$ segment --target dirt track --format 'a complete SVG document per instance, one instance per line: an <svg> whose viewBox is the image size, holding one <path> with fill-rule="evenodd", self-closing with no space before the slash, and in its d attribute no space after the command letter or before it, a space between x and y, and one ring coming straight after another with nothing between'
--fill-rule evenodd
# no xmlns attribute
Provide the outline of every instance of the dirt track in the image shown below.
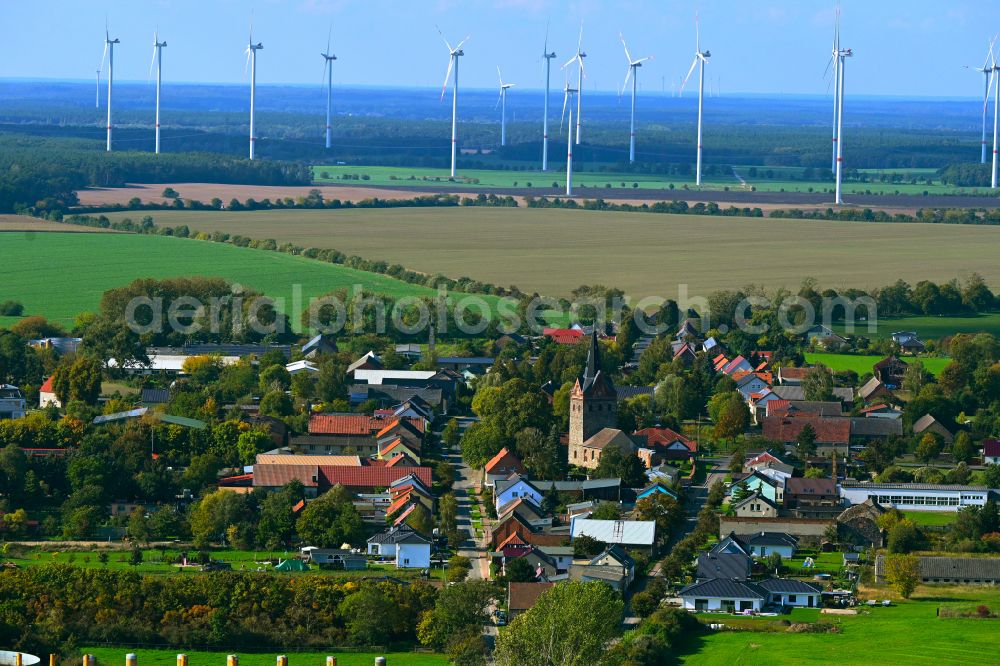
<svg viewBox="0 0 1000 666"><path fill-rule="evenodd" d="M515 196L522 204L525 196L563 196L557 189L519 188L496 189L456 186L445 188L423 188L404 186L361 187L331 185L315 186L265 186L200 183L134 185L122 188L93 188L78 192L81 205L88 206L124 205L135 196L144 202L163 203L168 201L161 196L165 187L172 187L183 197L208 203L215 196L227 202L234 198L243 201L251 197L259 200L306 196L311 189L319 189L325 198L355 201L375 197L391 200L438 193L468 194L491 193ZM820 193L790 192L711 191L701 192L647 189L626 191L620 189L586 188L577 191L577 199L603 199L639 205L655 201L715 202L721 206L758 207L766 211L782 208L800 208L806 210L824 209L832 205L831 195ZM977 196L858 195L848 197L848 205L888 211L913 213L920 208L1000 208L1000 198Z"/></svg>

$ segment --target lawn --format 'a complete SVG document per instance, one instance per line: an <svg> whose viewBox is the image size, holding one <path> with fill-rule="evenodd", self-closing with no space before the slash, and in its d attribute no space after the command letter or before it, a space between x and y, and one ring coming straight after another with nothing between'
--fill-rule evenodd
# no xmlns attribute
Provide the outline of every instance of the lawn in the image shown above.
<svg viewBox="0 0 1000 666"><path fill-rule="evenodd" d="M957 516L957 512L947 511L904 511L905 517L911 520L919 526L948 526L955 522Z"/></svg>
<svg viewBox="0 0 1000 666"><path fill-rule="evenodd" d="M287 654L289 666L324 666L328 655L336 656L338 666L372 666L377 656L385 656L388 666L445 666L450 663L447 656L438 654L407 652L374 653L358 652L289 652L275 651L270 653L238 653L240 666L274 666L278 654ZM118 666L125 663L125 655L130 652L136 653L138 666L177 666L177 653L187 654L189 666L226 666L227 652L186 651L177 649L82 647L79 654L91 654L97 657L99 666Z"/></svg>
<svg viewBox="0 0 1000 666"><path fill-rule="evenodd" d="M799 577L808 577L817 572L837 574L843 567L843 552L823 552L812 550L798 550L792 558L784 560L783 563L788 569L789 574ZM806 557L813 557L815 567L807 569L802 566Z"/></svg>
<svg viewBox="0 0 1000 666"><path fill-rule="evenodd" d="M872 366L885 357L874 355L859 355L824 353L805 353L806 363L812 364L821 363L834 371L853 371L860 376L872 372ZM906 361L911 362L919 360L927 371L934 375L940 374L952 359L944 357L920 357L913 359L906 357Z"/></svg>
<svg viewBox="0 0 1000 666"><path fill-rule="evenodd" d="M47 233L30 235L11 235L3 238L3 268L4 280L0 281L0 301L12 299L24 304L26 315L40 314L67 326L79 312L96 310L103 292L141 277L163 278L200 276L221 277L285 301L296 313L308 306L308 299L342 288L360 285L369 290L393 296L433 296L436 291L376 274L282 253L244 248L211 242L148 235ZM2 318L0 325L10 325L18 320L14 318ZM300 288L301 305L297 307L293 294ZM297 315L292 318L296 326L299 320Z"/></svg>
<svg viewBox="0 0 1000 666"><path fill-rule="evenodd" d="M367 258L396 262L412 269L455 277L464 276L554 296L566 296L582 283L620 287L631 297L695 298L719 289L737 289L753 283L771 290L781 287L797 289L805 277L815 277L821 287L877 288L904 279L914 283L923 279L946 281L978 271L994 286L1000 285L1000 267L993 251L1000 239L1000 228L974 225L887 224L546 209L458 207L332 210L204 211L160 211L151 213L158 225L187 225L193 230L216 231L294 243L303 247L332 248ZM122 212L108 215L118 220L135 214Z"/></svg>
<svg viewBox="0 0 1000 666"><path fill-rule="evenodd" d="M1000 337L1000 313L991 313L978 315L960 316L917 316L898 318L890 318L880 317L877 322L877 331L873 334L868 332L866 322L856 327L856 333L870 337L889 338L894 331L916 331L923 340L936 339L958 333L969 333L988 332ZM843 324L835 324L831 327L838 333L845 333Z"/></svg>
<svg viewBox="0 0 1000 666"><path fill-rule="evenodd" d="M941 604L955 602L1000 604L1000 591L986 588L939 588L921 587L913 599L888 607L864 608L858 616L821 616L824 621L840 625L841 634L777 633L722 631L705 634L681 659L682 663L694 666L722 664L748 665L795 664L837 664L841 666L879 663L884 664L932 665L945 664L997 664L996 644L997 630L996 620L938 618L935 613Z"/></svg>

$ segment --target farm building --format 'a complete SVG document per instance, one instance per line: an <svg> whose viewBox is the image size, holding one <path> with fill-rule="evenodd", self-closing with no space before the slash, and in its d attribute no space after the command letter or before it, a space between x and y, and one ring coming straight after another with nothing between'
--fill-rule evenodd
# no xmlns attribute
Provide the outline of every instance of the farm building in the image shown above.
<svg viewBox="0 0 1000 666"><path fill-rule="evenodd" d="M927 584L945 584L992 585L1000 584L1000 558L981 557L945 557L923 556L918 558L921 582ZM879 554L876 558L875 569L875 582L885 579L885 557Z"/></svg>

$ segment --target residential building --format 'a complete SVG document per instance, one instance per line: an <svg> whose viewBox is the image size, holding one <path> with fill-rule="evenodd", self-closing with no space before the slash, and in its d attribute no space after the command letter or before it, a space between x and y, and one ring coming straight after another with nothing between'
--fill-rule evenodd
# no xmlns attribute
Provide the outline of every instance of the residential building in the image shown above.
<svg viewBox="0 0 1000 666"><path fill-rule="evenodd" d="M607 544L616 544L654 554L656 545L655 538L656 525L655 521L637 521L588 519L574 518L571 523L570 530L570 539L575 539L580 536L585 535Z"/></svg>
<svg viewBox="0 0 1000 666"><path fill-rule="evenodd" d="M367 542L369 555L393 558L396 568L417 568L430 569L430 562L431 540L417 532L407 524L404 523L398 526L394 526L381 533L371 536Z"/></svg>
<svg viewBox="0 0 1000 666"><path fill-rule="evenodd" d="M518 474L514 474L508 478L496 482L494 487L495 505L499 515L500 508L519 498L526 499L536 506L541 506L543 498L543 491L526 478Z"/></svg>
<svg viewBox="0 0 1000 666"><path fill-rule="evenodd" d="M789 476L794 472L794 467L788 463L772 451L768 450L757 454L749 454L743 466L743 470L748 473L753 471L765 469L772 469L777 470Z"/></svg>
<svg viewBox="0 0 1000 666"><path fill-rule="evenodd" d="M985 504L991 492L986 486L960 485L946 485L911 483L868 483L845 481L840 485L840 495L851 504L861 504L869 499L885 507L892 507L900 510L941 511L957 512L963 506L981 506Z"/></svg>
<svg viewBox="0 0 1000 666"><path fill-rule="evenodd" d="M787 533L762 531L747 535L741 535L741 540L749 547L751 555L757 557L765 557L775 553L779 554L784 560L793 557L798 545L798 538Z"/></svg>
<svg viewBox="0 0 1000 666"><path fill-rule="evenodd" d="M301 351L302 356L307 359L313 359L320 354L333 354L338 353L339 349L333 336L326 334L318 334L311 339L302 346Z"/></svg>
<svg viewBox="0 0 1000 666"><path fill-rule="evenodd" d="M512 583L508 583L508 621L513 620L514 617L532 608L542 594L552 588L556 584L549 582L516 582Z"/></svg>
<svg viewBox="0 0 1000 666"><path fill-rule="evenodd" d="M1000 440L996 439L987 439L982 441L982 456L983 464L987 465L994 464L1000 464Z"/></svg>
<svg viewBox="0 0 1000 666"><path fill-rule="evenodd" d="M834 517L840 514L843 508L840 495L836 481L830 478L815 478L793 477L786 480L785 485L785 504L786 508L793 511L796 516L805 518Z"/></svg>
<svg viewBox="0 0 1000 666"><path fill-rule="evenodd" d="M733 482L731 489L734 490L739 486L744 488L751 493L756 493L765 498L774 504L780 506L784 504L784 495L785 491L784 486L784 477L775 477L765 474L763 470L755 470L742 479Z"/></svg>
<svg viewBox="0 0 1000 666"><path fill-rule="evenodd" d="M902 381L908 366L905 362L894 356L890 356L881 360L873 365L873 374L877 378L891 390L897 389L902 385Z"/></svg>
<svg viewBox="0 0 1000 666"><path fill-rule="evenodd" d="M669 428L661 427L650 427L635 431L634 436L637 440L645 439L645 446L654 450L665 460L686 460L697 452L697 443Z"/></svg>
<svg viewBox="0 0 1000 666"><path fill-rule="evenodd" d="M819 586L792 579L769 579L757 582L741 581L717 578L695 583L684 588L679 594L685 609L698 612L715 611L734 613L763 610L766 606L789 606L816 607L820 606L821 592Z"/></svg>
<svg viewBox="0 0 1000 666"><path fill-rule="evenodd" d="M678 500L678 495L669 487L661 482L656 481L637 492L636 497L636 501L640 500L656 496L656 495L663 494L668 496L675 500Z"/></svg>
<svg viewBox="0 0 1000 666"><path fill-rule="evenodd" d="M955 436L931 414L926 414L913 422L913 434L919 436L925 433L930 432L940 436L945 443L951 443Z"/></svg>
<svg viewBox="0 0 1000 666"><path fill-rule="evenodd" d="M8 384L0 384L0 420L9 419L15 419L24 418L26 411L26 400L18 387Z"/></svg>
<svg viewBox="0 0 1000 666"><path fill-rule="evenodd" d="M497 481L505 480L513 474L524 474L526 470L518 457L512 452L508 448L504 447L484 466L484 484L488 487L494 487Z"/></svg>
<svg viewBox="0 0 1000 666"><path fill-rule="evenodd" d="M858 398L864 403L869 404L877 401L881 403L884 401L893 399L893 394L889 387L877 376L872 376L863 386L858 389Z"/></svg>
<svg viewBox="0 0 1000 666"><path fill-rule="evenodd" d="M815 369L811 367L786 367L782 366L777 369L777 380L780 385L801 385L806 375Z"/></svg>
<svg viewBox="0 0 1000 666"><path fill-rule="evenodd" d="M925 351L926 345L919 338L917 333L912 331L901 331L892 333L892 339L900 348L903 353L917 354Z"/></svg>
<svg viewBox="0 0 1000 666"><path fill-rule="evenodd" d="M635 562L619 545L611 545L598 555L585 563L572 563L569 569L569 580L577 580L585 582L597 581L606 583L623 595L631 585L635 577Z"/></svg>
<svg viewBox="0 0 1000 666"><path fill-rule="evenodd" d="M731 533L718 542L707 551L699 553L697 560L697 566L696 579L700 581L720 578L732 580L749 580L752 570L752 558L749 546L734 534Z"/></svg>
<svg viewBox="0 0 1000 666"><path fill-rule="evenodd" d="M355 492L369 492L390 487L392 483L406 476L413 475L428 487L432 484L431 467L396 466L364 464L360 466L348 465L319 465L307 461L297 462L293 464L274 464L254 465L252 487L268 490L278 490L295 478L302 482L307 496L314 497L337 485L341 485Z"/></svg>
<svg viewBox="0 0 1000 666"><path fill-rule="evenodd" d="M804 387L800 385L780 385L771 387L771 392L779 399L791 401L805 401L806 399ZM832 391L834 399L838 400L846 405L854 404L854 389L847 387L834 387Z"/></svg>
<svg viewBox="0 0 1000 666"><path fill-rule="evenodd" d="M821 587L815 584L793 579L770 578L757 583L768 595L768 602L773 605L788 607L819 607L821 598Z"/></svg>
<svg viewBox="0 0 1000 666"><path fill-rule="evenodd" d="M305 547L300 549L300 556L303 561L323 567L328 567L334 569L357 570L364 570L367 566L367 559L364 554L348 549L331 549L312 547Z"/></svg>
<svg viewBox="0 0 1000 666"><path fill-rule="evenodd" d="M54 390L53 383L54 377L50 376L44 381L39 390L39 408L43 409L50 405L52 405L57 408L61 408L62 406L61 402L56 395Z"/></svg>
<svg viewBox="0 0 1000 666"><path fill-rule="evenodd" d="M317 375L319 372L319 367L314 363L308 360L299 360L285 365L285 368L289 375L293 376L304 373L310 375Z"/></svg>
<svg viewBox="0 0 1000 666"><path fill-rule="evenodd" d="M730 507L737 517L775 518L779 515L779 505L758 492L754 492L743 500L734 504Z"/></svg>
<svg viewBox="0 0 1000 666"><path fill-rule="evenodd" d="M833 332L829 327L822 325L815 325L807 331L805 335L810 344L815 344L824 347L838 346L847 342L845 338Z"/></svg>

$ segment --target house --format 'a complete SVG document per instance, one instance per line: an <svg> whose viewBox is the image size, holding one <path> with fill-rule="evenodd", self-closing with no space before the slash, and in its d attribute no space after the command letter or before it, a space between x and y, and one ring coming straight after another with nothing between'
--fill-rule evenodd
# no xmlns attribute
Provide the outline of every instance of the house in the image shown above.
<svg viewBox="0 0 1000 666"><path fill-rule="evenodd" d="M1000 558L990 558L918 556L921 583L927 584L978 585L1000 585ZM875 565L875 582L885 581L885 555L877 555Z"/></svg>
<svg viewBox="0 0 1000 666"><path fill-rule="evenodd" d="M806 401L804 386L798 385L780 385L771 387L771 391L780 399L791 401ZM834 399L849 405L854 402L854 390L849 387L834 387L832 391Z"/></svg>
<svg viewBox="0 0 1000 666"><path fill-rule="evenodd" d="M422 439L425 423L422 418L398 418L351 414L323 414L311 416L309 423L307 436L293 438L291 443L293 447L309 453L337 453L347 450L362 456L377 456L379 452L379 442L387 438L404 437L414 447L419 447L418 435Z"/></svg>
<svg viewBox="0 0 1000 666"><path fill-rule="evenodd" d="M912 331L900 331L891 334L892 339L900 348L905 353L917 354L925 351L926 345L919 338L917 333Z"/></svg>
<svg viewBox="0 0 1000 666"><path fill-rule="evenodd" d="M364 554L348 549L334 549L311 547L300 548L300 558L309 563L334 569L355 570L364 570L367 566L367 560Z"/></svg>
<svg viewBox="0 0 1000 666"><path fill-rule="evenodd" d="M758 492L754 492L743 500L734 504L730 507L736 516L744 517L773 518L779 516L779 505Z"/></svg>
<svg viewBox="0 0 1000 666"><path fill-rule="evenodd" d="M682 322L675 336L674 340L685 340L691 338L697 339L700 335L700 326L694 319L688 318Z"/></svg>
<svg viewBox="0 0 1000 666"><path fill-rule="evenodd" d="M927 432L930 432L940 436L945 443L951 443L954 438L953 434L933 416L929 414L925 414L914 422L912 427L914 435L920 436Z"/></svg>
<svg viewBox="0 0 1000 666"><path fill-rule="evenodd" d="M491 560L499 569L502 575L506 575L506 564L515 559L520 559L529 564L531 569L535 572L535 579L541 581L549 581L558 574L558 568L555 560L551 558L536 546L524 540L519 535L513 534L498 546L497 551L489 553Z"/></svg>
<svg viewBox="0 0 1000 666"><path fill-rule="evenodd" d="M745 358L741 354L728 361L717 368L717 372L724 375L731 376L739 372L753 372L754 368L752 364Z"/></svg>
<svg viewBox="0 0 1000 666"><path fill-rule="evenodd" d="M669 428L661 427L649 427L633 432L634 437L638 440L645 439L645 446L654 450L666 460L686 460L697 452L697 443Z"/></svg>
<svg viewBox="0 0 1000 666"><path fill-rule="evenodd" d="M720 578L711 578L687 586L679 592L684 609L697 612L716 611L723 611L731 613L749 611L761 611L767 600L767 593L752 582Z"/></svg>
<svg viewBox="0 0 1000 666"><path fill-rule="evenodd" d="M784 477L779 476L775 477L765 474L762 470L755 470L744 478L738 481L734 481L732 485L732 490L741 487L752 493L756 493L768 500L772 503L779 506L783 505L784 501Z"/></svg>
<svg viewBox="0 0 1000 666"><path fill-rule="evenodd" d="M806 375L815 369L811 367L779 367L777 373L777 379L779 384L784 385L801 385Z"/></svg>
<svg viewBox="0 0 1000 666"><path fill-rule="evenodd" d="M818 585L793 579L770 578L759 582L758 586L768 593L768 604L788 607L819 607L822 589Z"/></svg>
<svg viewBox="0 0 1000 666"><path fill-rule="evenodd" d="M892 392L886 384L876 376L874 376L858 389L858 398L865 403L871 403L877 401L883 401L894 398Z"/></svg>
<svg viewBox="0 0 1000 666"><path fill-rule="evenodd" d="M890 356L881 360L873 365L873 374L877 378L891 390L897 389L902 385L902 381L908 366L905 362L894 356Z"/></svg>
<svg viewBox="0 0 1000 666"><path fill-rule="evenodd" d="M162 388L142 388L140 396L140 402L145 406L153 406L170 403L171 395L170 390Z"/></svg>
<svg viewBox="0 0 1000 666"><path fill-rule="evenodd" d="M407 370L365 369L359 368L353 372L353 377L355 382L373 385L391 384L400 385L399 382L416 381L424 381L429 380L436 375L436 371Z"/></svg>
<svg viewBox="0 0 1000 666"><path fill-rule="evenodd" d="M534 504L526 498L522 497L502 505L497 511L498 520L502 520L508 515L513 512L532 528L541 528L551 526L553 521L552 517L544 515L539 506Z"/></svg>
<svg viewBox="0 0 1000 666"><path fill-rule="evenodd" d="M61 402L56 395L54 390L53 383L54 377L50 376L44 381L39 390L39 408L43 409L50 405L52 405L57 408L61 408L62 406Z"/></svg>
<svg viewBox="0 0 1000 666"><path fill-rule="evenodd" d="M656 481L639 491L636 495L636 501L652 497L659 494L664 494L676 500L678 499L678 494L661 482Z"/></svg>
<svg viewBox="0 0 1000 666"><path fill-rule="evenodd" d="M861 415L866 418L879 418L895 420L901 419L903 414L902 410L890 405L883 403L879 403L860 410Z"/></svg>
<svg viewBox="0 0 1000 666"><path fill-rule="evenodd" d="M798 544L798 538L787 533L762 531L747 535L741 535L741 539L750 549L751 555L758 557L765 557L777 552L784 560L793 557Z"/></svg>
<svg viewBox="0 0 1000 666"><path fill-rule="evenodd" d="M495 498L495 507L499 513L501 507L519 498L523 498L531 502L536 506L541 506L543 499L543 491L529 480L519 474L514 474L508 478L495 482L494 490Z"/></svg>
<svg viewBox="0 0 1000 666"><path fill-rule="evenodd" d="M786 480L785 485L785 507L794 510L799 517L823 517L839 515L842 510L841 496L836 481L829 478L821 478L817 479L800 477L793 477Z"/></svg>
<svg viewBox="0 0 1000 666"><path fill-rule="evenodd" d="M484 374L494 364L495 360L493 357L439 357L436 361L436 367L461 372L468 370L476 374Z"/></svg>
<svg viewBox="0 0 1000 666"><path fill-rule="evenodd" d="M746 472L750 472L763 469L772 469L780 471L790 476L794 471L794 467L779 457L773 451L766 451L751 456L744 462L743 469Z"/></svg>
<svg viewBox="0 0 1000 666"><path fill-rule="evenodd" d="M401 455L418 464L421 462L420 451L420 447L416 447L409 441L397 436L393 438L383 440L378 443L378 449L377 459L390 461Z"/></svg>
<svg viewBox="0 0 1000 666"><path fill-rule="evenodd" d="M794 446L798 441L801 432L806 425L811 426L815 434L815 444L820 445L825 444L838 446L846 448L850 444L851 426L851 418L829 417L816 417L806 416L792 417L770 416L764 418L763 429L763 436L767 439L787 445Z"/></svg>
<svg viewBox="0 0 1000 666"><path fill-rule="evenodd" d="M695 345L690 342L682 342L675 350L672 360L681 362L686 367L690 367L697 359L697 353Z"/></svg>
<svg viewBox="0 0 1000 666"><path fill-rule="evenodd" d="M309 360L299 360L285 365L285 368L289 375L293 376L304 373L308 375L317 375L319 372L319 367Z"/></svg>
<svg viewBox="0 0 1000 666"><path fill-rule="evenodd" d="M867 483L852 481L844 481L840 487L840 496L855 506L870 500L885 507L892 507L904 511L910 510L927 511L945 511L956 512L963 506L984 506L991 491L985 486L909 483Z"/></svg>
<svg viewBox="0 0 1000 666"><path fill-rule="evenodd" d="M982 459L984 465L996 464L1000 464L1000 440L996 439L985 439L982 443Z"/></svg>
<svg viewBox="0 0 1000 666"><path fill-rule="evenodd" d="M303 345L301 349L302 356L307 359L313 359L320 354L333 354L338 353L339 349L333 336L321 333L315 336Z"/></svg>
<svg viewBox="0 0 1000 666"><path fill-rule="evenodd" d="M767 416L782 416L786 417L803 416L841 416L843 412L843 404L839 401L778 400L767 403Z"/></svg>
<svg viewBox="0 0 1000 666"><path fill-rule="evenodd" d="M532 608L542 594L552 588L556 584L549 582L513 582L508 584L508 621L513 620L514 617Z"/></svg>
<svg viewBox="0 0 1000 666"><path fill-rule="evenodd" d="M24 418L26 411L26 400L18 387L8 384L0 384L0 420L9 419L15 419Z"/></svg>
<svg viewBox="0 0 1000 666"><path fill-rule="evenodd" d="M601 553L584 564L572 563L569 569L569 579L586 582L591 581L598 581L607 583L617 591L623 593L630 587L635 577L635 562L619 545L610 545Z"/></svg>
<svg viewBox="0 0 1000 666"><path fill-rule="evenodd" d="M543 336L548 338L557 344L566 345L573 345L578 343L582 338L584 334L582 329L573 328L567 329L543 328Z"/></svg>
<svg viewBox="0 0 1000 666"><path fill-rule="evenodd" d="M488 487L494 487L496 482L506 479L513 474L521 475L526 472L524 466L518 457L512 452L508 448L504 447L484 466L484 485Z"/></svg>
<svg viewBox="0 0 1000 666"><path fill-rule="evenodd" d="M646 469L646 475L650 482L657 482L668 486L672 486L680 480L680 471L676 468L662 464Z"/></svg>
<svg viewBox="0 0 1000 666"><path fill-rule="evenodd" d="M571 523L570 534L571 540L585 535L607 544L617 544L652 554L655 552L655 537L656 525L655 521L637 521L588 519L574 518Z"/></svg>
<svg viewBox="0 0 1000 666"><path fill-rule="evenodd" d="M770 383L763 375L767 373L755 373L751 372L740 376L736 381L736 387L745 400L749 400L752 394L760 394L771 388Z"/></svg>
<svg viewBox="0 0 1000 666"><path fill-rule="evenodd" d="M752 558L749 546L734 534L730 534L719 541L710 550L698 554L696 580L707 580L720 578L732 580L749 580L752 570Z"/></svg>
<svg viewBox="0 0 1000 666"><path fill-rule="evenodd" d="M394 352L398 355L403 357L409 361L416 361L420 359L422 355L422 349L420 344L406 343L395 345Z"/></svg>
<svg viewBox="0 0 1000 666"><path fill-rule="evenodd" d="M369 351L350 364L345 371L347 375L352 376L356 370L381 369L382 365L380 357L372 351Z"/></svg>
<svg viewBox="0 0 1000 666"><path fill-rule="evenodd" d="M367 542L369 555L376 555L380 557L392 557L397 568L417 568L430 569L430 561L431 540L417 532L405 523L398 526L394 526L381 533L371 536Z"/></svg>
<svg viewBox="0 0 1000 666"><path fill-rule="evenodd" d="M812 344L824 347L828 347L841 345L847 342L845 338L836 334L829 327L822 325L815 325L805 333L806 339Z"/></svg>
<svg viewBox="0 0 1000 666"><path fill-rule="evenodd" d="M614 428L603 428L573 450L572 456L569 460L570 464L595 470L598 466L601 456L605 450L612 447L617 448L625 455L635 455L639 447L633 438L621 430ZM579 452L580 458L576 457Z"/></svg>

